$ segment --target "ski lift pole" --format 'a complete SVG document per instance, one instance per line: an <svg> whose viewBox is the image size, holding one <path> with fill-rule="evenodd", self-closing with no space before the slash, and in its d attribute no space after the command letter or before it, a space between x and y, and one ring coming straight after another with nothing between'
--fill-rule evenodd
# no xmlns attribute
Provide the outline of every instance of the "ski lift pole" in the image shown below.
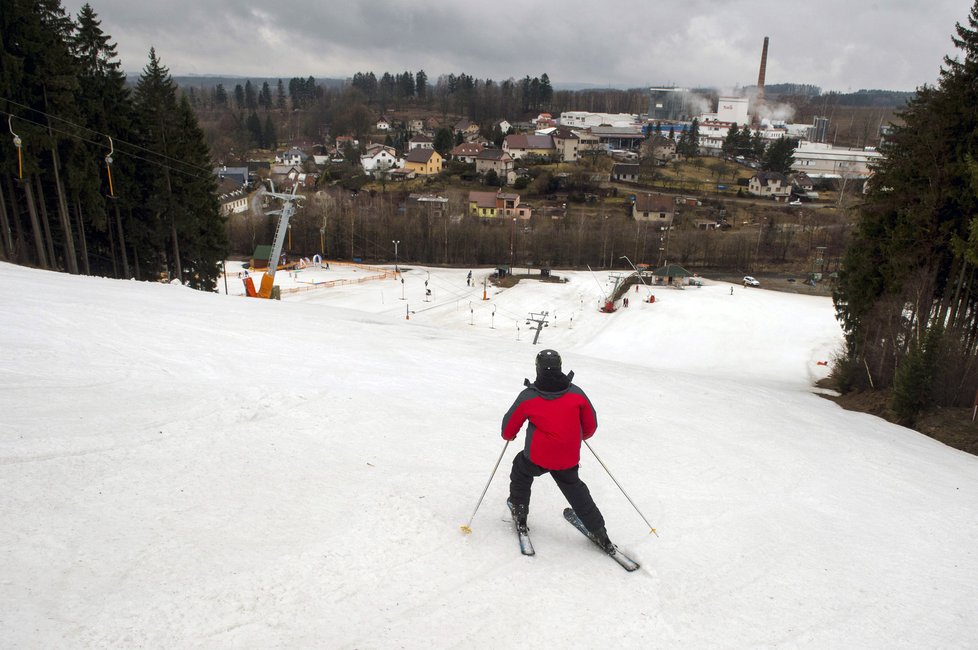
<svg viewBox="0 0 978 650"><path fill-rule="evenodd" d="M487 483L467 524L461 526L460 529L464 534L470 534L472 531L470 526L482 502L501 461L510 441L511 440L507 440L497 460Z"/></svg>
<svg viewBox="0 0 978 650"><path fill-rule="evenodd" d="M650 524L648 520L624 490L620 484L615 478L603 461L598 456L588 442L585 439L584 443L594 456L599 463L605 470L612 479L616 485L636 511L643 519L650 529L650 533L658 536L656 529Z"/></svg>
<svg viewBox="0 0 978 650"><path fill-rule="evenodd" d="M13 144L17 150L18 162L18 179L23 180L22 147L22 139L13 131L12 124L12 115L8 115L8 127L13 137Z"/></svg>

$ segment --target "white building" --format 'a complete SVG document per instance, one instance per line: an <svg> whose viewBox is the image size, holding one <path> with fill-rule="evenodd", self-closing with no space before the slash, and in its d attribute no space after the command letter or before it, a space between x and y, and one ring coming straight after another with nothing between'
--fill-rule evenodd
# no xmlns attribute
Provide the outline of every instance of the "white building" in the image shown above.
<svg viewBox="0 0 978 650"><path fill-rule="evenodd" d="M309 156L298 148L293 147L286 151L277 153L275 161L280 164L293 165L302 165Z"/></svg>
<svg viewBox="0 0 978 650"><path fill-rule="evenodd" d="M713 119L700 121L698 125L698 141L700 150L711 155L718 155L728 134L733 122L717 121Z"/></svg>
<svg viewBox="0 0 978 650"><path fill-rule="evenodd" d="M835 147L828 144L802 141L794 152L792 170L804 172L811 178L835 178L864 179L870 176L870 164L881 159L882 154L871 148L849 148Z"/></svg>
<svg viewBox="0 0 978 650"><path fill-rule="evenodd" d="M393 147L377 144L368 145L366 152L360 157L360 161L365 173L371 175L378 170L387 170L399 167L401 166L401 161L397 159L395 150Z"/></svg>
<svg viewBox="0 0 978 650"><path fill-rule="evenodd" d="M603 125L615 127L634 126L638 121L638 116L632 114L618 113L620 114L598 113L579 111L567 111L560 114L558 124L565 127L582 129L601 126Z"/></svg>
<svg viewBox="0 0 978 650"><path fill-rule="evenodd" d="M717 121L730 123L735 122L741 127L749 121L748 106L749 99L742 97L721 97L718 98L718 106L716 116Z"/></svg>

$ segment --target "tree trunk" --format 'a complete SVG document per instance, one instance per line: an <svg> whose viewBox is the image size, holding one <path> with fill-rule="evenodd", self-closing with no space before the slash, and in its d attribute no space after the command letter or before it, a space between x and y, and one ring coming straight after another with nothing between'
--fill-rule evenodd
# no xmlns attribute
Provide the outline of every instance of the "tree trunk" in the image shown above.
<svg viewBox="0 0 978 650"><path fill-rule="evenodd" d="M179 245L173 207L173 193L171 180L168 167L163 169L166 182L167 194L167 215L170 220L170 229L171 233L174 257L174 263L173 268L175 272L175 277L183 284L183 280L182 267L181 263ZM163 140L164 154L168 154L167 147L166 130L161 123L161 132Z"/></svg>
<svg viewBox="0 0 978 650"><path fill-rule="evenodd" d="M40 209L41 224L43 229L47 253L50 261L50 267L57 269L58 265L54 248L46 202L42 184L39 176L35 175L34 178L37 194L35 200Z"/></svg>
<svg viewBox="0 0 978 650"><path fill-rule="evenodd" d="M58 141L55 137L50 124L50 116L47 120L48 134L51 139L51 156L57 200L57 209L64 236L64 246L67 269L71 274L78 274L78 267L74 241L64 189L60 176L60 161L57 148ZM48 109L47 92L46 85L43 89L44 106ZM42 212L47 211L44 206L43 195L39 193L39 199L42 205ZM47 217L45 213L45 226L48 232L50 242L50 236ZM55 256L52 247L49 251L53 260Z"/></svg>
<svg viewBox="0 0 978 650"><path fill-rule="evenodd" d="M51 149L58 210L60 220L64 236L64 246L67 269L69 273L78 275L79 271L73 233L63 185L60 176L60 161L56 143Z"/></svg>
<svg viewBox="0 0 978 650"><path fill-rule="evenodd" d="M121 278L119 271L118 251L117 247L114 227L112 223L112 218L107 215L108 220L107 227L107 233L109 241L109 249L112 266L112 276L116 278Z"/></svg>
<svg viewBox="0 0 978 650"><path fill-rule="evenodd" d="M134 244L133 246L134 268L134 276L137 281L141 279L138 251L136 249Z"/></svg>
<svg viewBox="0 0 978 650"><path fill-rule="evenodd" d="M68 272L74 275L78 275L78 257L75 252L75 235L71 230L71 216L68 212L68 204L65 200L65 189L61 182L61 172L57 170L62 166L58 158L58 150L52 147L51 152L54 159L54 185L58 199L58 215L61 220L61 228L65 234L65 256L68 267Z"/></svg>
<svg viewBox="0 0 978 650"><path fill-rule="evenodd" d="M0 185L0 238L2 238L2 247L0 247L0 253L6 261L13 261L14 257L14 251L12 233L8 216L6 200L2 187Z"/></svg>
<svg viewBox="0 0 978 650"><path fill-rule="evenodd" d="M37 258L37 262L40 267L46 269L50 268L45 251L44 243L45 239L43 234L38 215L30 182L25 182L24 185L25 196L33 233Z"/></svg>
<svg viewBox="0 0 978 650"><path fill-rule="evenodd" d="M126 279L130 278L129 264L128 263L126 248L126 241L122 224L118 201L114 201L114 207L117 232L119 249L121 253L121 257L123 276Z"/></svg>
<svg viewBox="0 0 978 650"><path fill-rule="evenodd" d="M180 259L180 253L175 220L171 217L170 223L171 227L171 234L173 246L174 263L175 277L183 284L182 266Z"/></svg>
<svg viewBox="0 0 978 650"><path fill-rule="evenodd" d="M22 211L17 199L17 194L12 177L7 174L6 179L7 193L10 198L10 204L11 210L9 215L13 226L13 254L12 261L19 263L24 263L24 258L27 254L24 249L28 246L26 240L27 238L23 231L21 215ZM26 187L26 183L20 183Z"/></svg>
<svg viewBox="0 0 978 650"><path fill-rule="evenodd" d="M82 264L82 269L85 275L91 275L90 261L87 246L87 241L80 200L76 199L75 212L78 225L78 230L80 253Z"/></svg>

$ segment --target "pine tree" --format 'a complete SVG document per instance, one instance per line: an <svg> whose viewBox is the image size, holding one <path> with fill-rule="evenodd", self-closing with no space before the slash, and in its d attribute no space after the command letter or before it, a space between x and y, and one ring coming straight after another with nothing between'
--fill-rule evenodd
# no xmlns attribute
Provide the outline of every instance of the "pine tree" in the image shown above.
<svg viewBox="0 0 978 650"><path fill-rule="evenodd" d="M145 244L154 247L155 260L149 250L139 251L147 257L145 265L166 270L167 274L182 281L183 275L180 260L180 239L178 233L178 217L174 207L173 175L189 171L175 162L171 153L175 136L174 121L177 115L176 87L167 68L162 65L153 47L149 54L149 60L136 85L134 96L137 129L141 146L156 154L152 163L143 167L141 184L145 195L141 211L147 212ZM167 238L172 252L167 253Z"/></svg>
<svg viewBox="0 0 978 650"><path fill-rule="evenodd" d="M913 366L927 332L938 328L945 333L937 344L936 384L947 388L933 396L935 404L970 404L978 377L975 370L978 342L973 334L978 328L978 293L975 258L968 254L968 244L978 206L978 194L972 180L972 161L978 158L978 67L978 1L970 12L968 27L958 24L953 42L963 52L963 59L947 59L936 87L923 86L900 114L903 124L895 127L873 178L845 259L834 297L836 310L846 336L846 368L866 369L864 373L850 372L854 388L870 383L876 388L889 388L899 374L901 383L918 374Z"/></svg>
<svg viewBox="0 0 978 650"><path fill-rule="evenodd" d="M109 141L102 142L100 147L90 144L78 147L81 156L73 161L73 170L84 170L84 174L72 173L69 179L75 201L80 206L79 225L86 225L87 236L81 238L86 271L130 277L122 204L131 206L133 158L126 156L124 142L132 138L132 108L131 95L111 38L102 31L100 22L92 7L86 3L79 13L73 47L74 53L80 64L78 104L84 117L84 124L101 138L113 138L111 164L104 160L110 154Z"/></svg>
<svg viewBox="0 0 978 650"><path fill-rule="evenodd" d="M739 132L739 128L736 123L732 123L728 131L721 148L722 153L727 156L733 156L737 155L737 136Z"/></svg>
<svg viewBox="0 0 978 650"><path fill-rule="evenodd" d="M180 101L174 125L175 131L173 155L181 161L188 172L173 175L174 201L177 225L182 246L179 251L181 258L179 268L183 268L186 284L192 288L213 291L224 259L227 253L227 243L225 223L220 213L215 176L209 173L212 164L203 133L199 127L196 116L186 97Z"/></svg>
<svg viewBox="0 0 978 650"><path fill-rule="evenodd" d="M287 97L282 79L278 79L277 83L276 98L275 106L277 110L284 111L287 107Z"/></svg>
<svg viewBox="0 0 978 650"><path fill-rule="evenodd" d="M277 137L275 128L270 115L266 115L266 117L263 132L263 148L273 150L277 148Z"/></svg>
<svg viewBox="0 0 978 650"><path fill-rule="evenodd" d="M423 69L417 72L415 76L415 91L418 99L423 102L427 99L427 84L428 78Z"/></svg>
<svg viewBox="0 0 978 650"><path fill-rule="evenodd" d="M761 169L767 171L779 172L785 174L790 174L794 159L793 154L798 142L787 137L783 137L767 146L761 161Z"/></svg>
<svg viewBox="0 0 978 650"><path fill-rule="evenodd" d="M252 111L246 122L246 127L249 135L250 147L266 148L265 147L262 124L256 112Z"/></svg>

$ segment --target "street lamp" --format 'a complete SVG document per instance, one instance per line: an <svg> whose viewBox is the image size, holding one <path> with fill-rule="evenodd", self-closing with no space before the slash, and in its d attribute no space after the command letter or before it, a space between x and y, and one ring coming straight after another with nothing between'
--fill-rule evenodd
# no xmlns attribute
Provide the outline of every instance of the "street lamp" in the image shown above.
<svg viewBox="0 0 978 650"><path fill-rule="evenodd" d="M395 273L398 273L398 248L399 240L392 240L392 242L395 246Z"/></svg>

